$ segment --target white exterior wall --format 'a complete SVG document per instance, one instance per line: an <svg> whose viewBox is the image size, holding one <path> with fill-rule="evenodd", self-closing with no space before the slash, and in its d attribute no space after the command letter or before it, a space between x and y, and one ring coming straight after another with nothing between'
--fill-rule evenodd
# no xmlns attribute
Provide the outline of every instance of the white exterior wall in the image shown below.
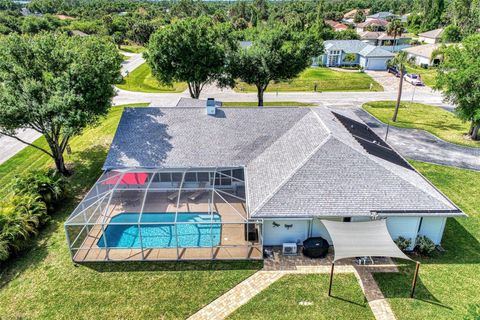
<svg viewBox="0 0 480 320"><path fill-rule="evenodd" d="M314 237L321 237L328 241L329 244L332 245L331 237L330 236L322 222L318 219L313 219L312 224L312 231L311 236ZM338 218L329 218L321 219L326 220L337 221L341 221L344 219L340 217Z"/></svg>
<svg viewBox="0 0 480 320"><path fill-rule="evenodd" d="M414 246L418 231L420 223L420 217L387 217L387 227L390 234L393 240L395 240L401 236L407 239L411 239L412 243L409 249L412 250Z"/></svg>
<svg viewBox="0 0 480 320"><path fill-rule="evenodd" d="M361 56L360 55L359 64L359 65L365 69L366 69L366 65L367 61L365 57Z"/></svg>
<svg viewBox="0 0 480 320"><path fill-rule="evenodd" d="M434 44L439 42L440 40L441 39L436 39L432 38L422 37L420 36L418 39L419 41L424 42L428 44Z"/></svg>
<svg viewBox="0 0 480 320"><path fill-rule="evenodd" d="M293 220L271 219L264 219L263 228L263 244L266 246L282 245L284 243L288 242L293 243L302 242L308 237L310 220ZM287 229L284 225L293 225L292 227ZM276 227L274 226L273 221L281 226Z"/></svg>
<svg viewBox="0 0 480 320"><path fill-rule="evenodd" d="M332 244L330 235L328 233L320 218L315 218L311 220L266 219L264 219L263 228L263 244L266 246L279 246L286 242L291 242L295 243L302 242L309 237L321 237L327 240L330 245ZM387 227L392 238L394 240L401 236L412 241L412 245L409 249L413 249L417 235L424 235L431 239L435 244L440 244L443 234L446 222L446 217L387 217ZM351 222L371 221L369 216L351 217ZM338 221L343 221L342 217L336 218L321 218L325 220ZM294 225L288 229L284 225ZM281 226L274 227L273 222Z"/></svg>
<svg viewBox="0 0 480 320"><path fill-rule="evenodd" d="M422 217L421 220L420 230L419 230L418 234L422 236L426 236L432 240L436 245L440 245L442 239L447 217Z"/></svg>
<svg viewBox="0 0 480 320"><path fill-rule="evenodd" d="M430 59L425 57L416 55L410 53L407 55L408 59L413 58L411 57L415 58L415 64L418 65L424 64L431 65L431 63Z"/></svg>

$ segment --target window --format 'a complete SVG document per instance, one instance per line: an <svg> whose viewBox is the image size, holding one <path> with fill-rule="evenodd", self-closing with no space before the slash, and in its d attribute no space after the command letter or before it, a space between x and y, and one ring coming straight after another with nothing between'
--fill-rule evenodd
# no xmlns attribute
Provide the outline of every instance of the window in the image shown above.
<svg viewBox="0 0 480 320"><path fill-rule="evenodd" d="M163 182L170 182L172 181L171 174L169 173L160 173L160 181Z"/></svg>
<svg viewBox="0 0 480 320"><path fill-rule="evenodd" d="M201 182L208 182L210 181L209 177L209 173L207 172L199 172L197 173L198 179L198 181Z"/></svg>
<svg viewBox="0 0 480 320"><path fill-rule="evenodd" d="M185 176L185 182L195 182L197 181L196 172L187 172Z"/></svg>
<svg viewBox="0 0 480 320"><path fill-rule="evenodd" d="M244 177L244 170L242 169L235 169L233 170L232 171L232 176L237 179L244 181L245 180Z"/></svg>

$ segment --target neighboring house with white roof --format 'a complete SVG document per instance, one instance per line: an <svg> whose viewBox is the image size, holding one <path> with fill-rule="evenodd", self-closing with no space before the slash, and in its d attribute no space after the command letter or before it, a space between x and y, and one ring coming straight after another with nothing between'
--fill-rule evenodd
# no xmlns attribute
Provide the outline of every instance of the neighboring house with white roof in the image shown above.
<svg viewBox="0 0 480 320"><path fill-rule="evenodd" d="M390 12L379 12L374 14L366 17L366 21L374 19L381 19L385 20L392 19L398 17L398 16Z"/></svg>
<svg viewBox="0 0 480 320"><path fill-rule="evenodd" d="M387 61L391 59L395 56L393 53L383 49L363 42L359 40L329 40L324 42L325 51L320 60L322 65L329 67L348 66L358 65L362 67L366 70L387 70ZM351 61L347 58L349 54L353 54L356 58Z"/></svg>
<svg viewBox="0 0 480 320"><path fill-rule="evenodd" d="M389 35L385 32L364 31L358 33L361 41L371 45L378 46L388 51L397 52L405 48L410 47L410 43L411 37L405 36L403 35L395 37Z"/></svg>
<svg viewBox="0 0 480 320"><path fill-rule="evenodd" d="M435 44L440 42L441 41L441 37L443 33L444 28L440 28L438 29L437 29L421 33L419 33L419 37L418 40L422 42L424 42L428 44Z"/></svg>
<svg viewBox="0 0 480 320"><path fill-rule="evenodd" d="M441 44L437 43L435 44L426 44L403 49L402 51L407 52L407 57L412 60L413 60L416 65L423 66L432 66L437 65L442 61L440 56L432 58L432 53L439 48L440 48Z"/></svg>
<svg viewBox="0 0 480 320"><path fill-rule="evenodd" d="M125 108L103 167L103 174L64 224L73 261L171 260L262 259L264 246L279 246L285 243L300 244L309 237L321 237L333 243L322 220L351 222L385 219L391 239L402 237L412 240L412 248L418 235L426 235L436 244L440 244L447 217L465 216L457 207L350 111L324 108L209 108L191 108Z"/></svg>

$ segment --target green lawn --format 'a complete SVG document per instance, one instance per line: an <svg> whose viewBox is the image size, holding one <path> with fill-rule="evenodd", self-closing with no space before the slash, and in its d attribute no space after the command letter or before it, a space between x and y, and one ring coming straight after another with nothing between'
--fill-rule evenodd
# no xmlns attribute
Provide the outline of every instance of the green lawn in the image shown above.
<svg viewBox="0 0 480 320"><path fill-rule="evenodd" d="M264 105L265 107L274 106L282 107L295 106L316 106L316 104L311 103L295 102L291 101L269 102L265 102L264 100ZM223 106L226 107L256 107L258 106L258 102L223 102Z"/></svg>
<svg viewBox="0 0 480 320"><path fill-rule="evenodd" d="M121 45L121 49L119 50L131 53L141 53L145 51L146 49L145 47L137 45Z"/></svg>
<svg viewBox="0 0 480 320"><path fill-rule="evenodd" d="M457 144L473 147L480 147L480 142L471 140L466 138L469 128L469 124L463 122L452 113L441 108L424 104L407 102L403 102L399 111L398 117L395 123L391 121L394 111L395 101L376 101L363 104L363 109L371 114L384 123L389 123L394 126L402 128L412 128L421 129L429 132L446 141Z"/></svg>
<svg viewBox="0 0 480 320"><path fill-rule="evenodd" d="M229 319L351 319L375 319L366 301L354 274L336 274L333 292L334 297L328 297L329 274L309 274L307 275L289 275L285 276L260 293L230 316ZM310 302L312 305L301 305L300 302Z"/></svg>
<svg viewBox="0 0 480 320"><path fill-rule="evenodd" d="M412 65L410 65L406 67L408 73L416 74L420 74L421 77L425 85L432 87L435 85L436 81L436 69L434 68L425 69L418 66Z"/></svg>
<svg viewBox="0 0 480 320"><path fill-rule="evenodd" d="M315 83L317 86L317 91L370 91L370 84L373 84L372 91L383 91L383 88L366 73L356 72L344 72L322 67L311 67L302 72L299 77L289 82L271 83L267 88L267 92L274 92L278 91L283 92L308 91L314 91ZM256 92L255 86L251 86L244 83L240 82L235 89L238 92Z"/></svg>
<svg viewBox="0 0 480 320"><path fill-rule="evenodd" d="M420 269L419 285L414 300L408 298L413 265L400 269L405 276L393 274L376 274L376 279L392 307L398 320L431 319L467 319L476 320L480 318L480 241L480 172L465 170L425 163L412 161L413 165L461 208L470 217L466 218L448 218L442 245L445 251L433 258L421 259L422 265ZM469 310L477 308L476 316Z"/></svg>
<svg viewBox="0 0 480 320"><path fill-rule="evenodd" d="M118 84L117 87L121 89L132 91L142 92L159 93L168 93L183 92L187 87L187 83L175 83L171 86L166 86L161 84L155 79L151 73L151 70L147 63L144 63L134 70L127 76L123 79L122 83Z"/></svg>
<svg viewBox="0 0 480 320"><path fill-rule="evenodd" d="M134 319L184 319L255 272L256 268L260 267L258 263L237 262L229 263L129 263L95 264L76 266L71 261L64 232L63 223L81 197L100 175L103 162L117 126L123 107L113 107L109 115L98 127L86 130L83 135L71 140L72 155L67 157L68 165L74 168L74 175L70 178L72 189L72 197L53 215L52 220L32 244L33 248L8 262L0 267L0 319L85 319L100 318L119 319L123 318ZM0 166L0 196L5 196L10 191L8 185L14 175L30 169L44 168L52 165L52 161L34 148L28 147ZM46 143L40 138L36 143L42 145Z"/></svg>

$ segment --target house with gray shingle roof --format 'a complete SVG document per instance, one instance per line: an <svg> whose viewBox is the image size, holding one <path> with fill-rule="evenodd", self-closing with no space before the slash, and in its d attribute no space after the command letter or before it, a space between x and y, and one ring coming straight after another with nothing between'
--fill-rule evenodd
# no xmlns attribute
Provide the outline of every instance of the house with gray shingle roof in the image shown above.
<svg viewBox="0 0 480 320"><path fill-rule="evenodd" d="M444 30L443 28L439 28L439 29L432 30L418 34L418 37L419 41L429 44L435 44L440 42Z"/></svg>
<svg viewBox="0 0 480 320"><path fill-rule="evenodd" d="M465 215L392 148L350 111L321 108L280 107L276 108L223 108L210 104L205 108L194 107L146 108L125 108L103 167L104 173L65 223L73 260L78 261L128 259L155 260L204 259L262 259L263 246L274 246L286 243L300 244L309 237L321 237L332 242L321 220L352 221L367 221L385 218L391 238L405 237L414 243L418 235L428 236L436 244L440 243L447 217Z"/></svg>
<svg viewBox="0 0 480 320"><path fill-rule="evenodd" d="M324 42L325 51L320 60L322 64L328 67L349 66L359 66L366 70L387 70L387 62L395 56L392 52L386 50L380 47L374 46L359 40L329 40ZM353 57L355 59L349 59Z"/></svg>

